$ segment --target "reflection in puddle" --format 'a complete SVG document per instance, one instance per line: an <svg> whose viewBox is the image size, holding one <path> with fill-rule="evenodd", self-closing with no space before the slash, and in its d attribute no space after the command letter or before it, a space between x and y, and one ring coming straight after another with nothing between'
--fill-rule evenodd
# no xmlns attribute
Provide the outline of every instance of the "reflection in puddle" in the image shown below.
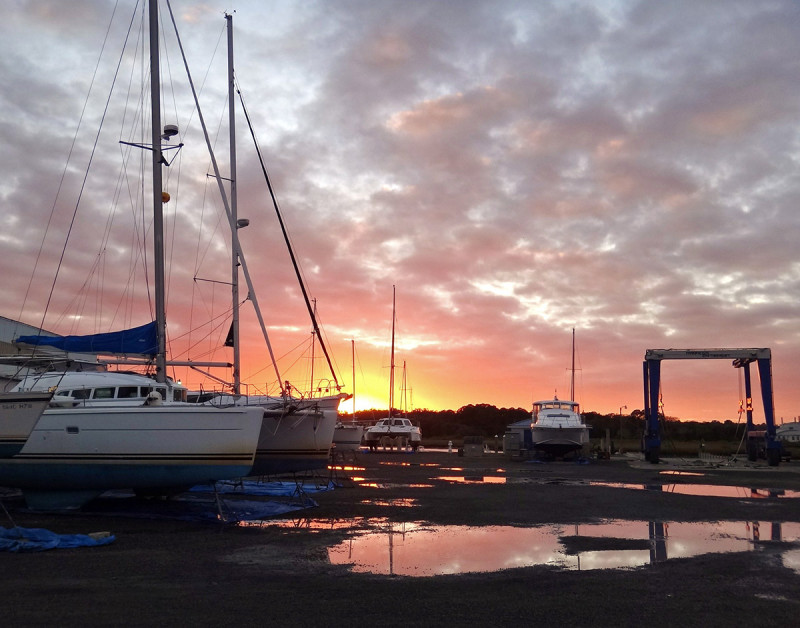
<svg viewBox="0 0 800 628"><path fill-rule="evenodd" d="M313 532L318 532L326 530L347 530L370 529L382 521L381 525L386 525L389 520L375 518L321 519L314 519L303 516L291 519L272 519L245 521L236 522L237 527L252 528L280 528L309 530Z"/></svg>
<svg viewBox="0 0 800 628"><path fill-rule="evenodd" d="M351 479L361 487L382 489L395 488L433 488L435 485L423 483L411 483L407 484L391 483L387 483L367 482L365 478L354 478Z"/></svg>
<svg viewBox="0 0 800 628"><path fill-rule="evenodd" d="M463 472L465 469L462 467L442 467L442 471ZM493 472L498 473L506 473L506 470L502 468L498 468Z"/></svg>
<svg viewBox="0 0 800 628"><path fill-rule="evenodd" d="M476 475L478 476L439 476L432 479L457 483L481 483L506 484L506 477Z"/></svg>
<svg viewBox="0 0 800 628"><path fill-rule="evenodd" d="M465 526L432 526L421 523L391 523L383 520L370 520L371 531L354 533L351 538L328 549L330 563L351 565L352 571L394 575L421 576L502 570L522 566L547 565L572 570L585 570L635 567L675 558L690 557L706 553L751 551L766 541L800 542L800 523L729 522L669 523L638 521L615 521L567 526L554 525L523 528L504 526L473 527ZM785 563L788 567L800 562L800 550L791 549L786 552Z"/></svg>
<svg viewBox="0 0 800 628"><path fill-rule="evenodd" d="M748 488L737 486L729 486L698 484L629 484L623 483L589 482L588 485L606 487L657 491L687 495L741 498L795 498L800 497L800 491L777 489L764 489Z"/></svg>
<svg viewBox="0 0 800 628"><path fill-rule="evenodd" d="M393 506L404 507L419 507L419 500L412 498L400 498L398 499L392 499L388 500L374 499L376 500L368 499L363 500L359 503L366 505L385 506L389 507Z"/></svg>

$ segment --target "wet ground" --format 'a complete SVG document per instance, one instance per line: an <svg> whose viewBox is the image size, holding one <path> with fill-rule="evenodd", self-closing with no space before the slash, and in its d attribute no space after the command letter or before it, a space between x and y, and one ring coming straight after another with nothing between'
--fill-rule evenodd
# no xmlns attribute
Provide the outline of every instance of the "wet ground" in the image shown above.
<svg viewBox="0 0 800 628"><path fill-rule="evenodd" d="M701 464L695 460L669 460L654 466L633 456L583 463L510 460L497 453L471 459L443 452L363 454L331 471L337 490L309 495L318 505L263 521L230 524L146 518L142 510L54 515L27 512L18 497L3 499L9 517L22 527L42 527L61 533L113 532L117 541L104 547L0 555L4 598L0 619L6 625L175 625L347 625L569 625L740 625L746 622L795 625L800 605L800 463L785 463L776 468L744 461ZM174 503L161 512L176 512Z"/></svg>

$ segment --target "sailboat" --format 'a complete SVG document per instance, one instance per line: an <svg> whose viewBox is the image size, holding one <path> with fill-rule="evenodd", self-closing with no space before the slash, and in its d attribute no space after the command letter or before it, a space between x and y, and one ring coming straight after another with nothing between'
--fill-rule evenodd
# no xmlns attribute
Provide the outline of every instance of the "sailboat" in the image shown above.
<svg viewBox="0 0 800 628"><path fill-rule="evenodd" d="M361 443L364 433L364 426L357 423L355 419L355 347L354 340L351 340L351 347L353 370L352 374L353 388L352 396L353 402L353 417L351 421L345 422L339 419L336 424L333 439L333 445L336 451L340 452L345 451L356 451L360 449Z"/></svg>
<svg viewBox="0 0 800 628"><path fill-rule="evenodd" d="M163 393L168 390L167 379L163 203L169 199L162 191L163 140L175 135L177 128L169 125L161 135L158 23L158 0L149 0L152 145L144 147L152 151L152 182L154 225L155 291L155 322L142 326L133 352L155 359L156 371L153 378L127 373L113 373L114 384L101 386L81 372L69 373L71 395L55 394L56 403L42 412L18 449L4 447L0 461L0 485L21 489L30 508L48 510L78 508L109 489L130 489L144 493L172 494L200 484L247 476L253 465L264 412L258 407L217 408L164 399ZM125 332L86 337L66 337L70 342L87 343L97 352L127 351ZM28 335L17 340L32 345L59 343L59 338ZM18 387L20 393L39 389L53 382L41 377Z"/></svg>
<svg viewBox="0 0 800 628"><path fill-rule="evenodd" d="M572 355L570 389L570 400L559 400L556 394L552 400L540 400L533 403L531 430L533 448L546 455L560 457L582 450L589 442L589 433L590 429L585 423L580 413L579 404L574 401L575 347L575 333L573 328L572 333Z"/></svg>
<svg viewBox="0 0 800 628"><path fill-rule="evenodd" d="M364 436L365 444L373 451L382 446L388 446L402 448L410 446L415 452L421 444L421 428L415 425L406 417L395 416L394 406L395 336L395 309L396 301L395 286L393 286L393 294L391 352L389 387L389 416L380 420L366 430ZM404 369L404 390L405 388L405 367Z"/></svg>
<svg viewBox="0 0 800 628"><path fill-rule="evenodd" d="M305 396L292 394L292 386L281 377L274 358L247 265L238 237L238 229L247 225L248 221L239 221L237 213L236 177L236 151L232 14L226 14L228 45L228 91L231 176L230 201L223 186L223 181L209 145L215 175L230 224L232 239L232 308L231 345L233 349L233 381L228 392L216 393L203 400L203 404L221 407L240 406L263 408L263 421L254 463L250 475L261 476L310 471L327 468L335 427L339 418L338 407L349 395L339 392ZM264 395L242 394L240 377L239 304L238 286L240 268L247 283L249 295L260 323L277 379L282 385L281 395ZM299 272L298 277L314 328L314 333L327 357L327 352ZM289 240L284 229L284 235L295 270L297 265ZM283 221L275 203L279 221L283 229ZM267 174L262 160L262 170Z"/></svg>

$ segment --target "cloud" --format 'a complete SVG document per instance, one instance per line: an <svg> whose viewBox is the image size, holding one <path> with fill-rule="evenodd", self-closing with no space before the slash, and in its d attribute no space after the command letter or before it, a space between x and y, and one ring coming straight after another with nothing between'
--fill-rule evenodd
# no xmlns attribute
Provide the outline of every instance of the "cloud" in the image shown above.
<svg viewBox="0 0 800 628"><path fill-rule="evenodd" d="M797 81L799 7L795 3L591 2L548 4L418 1L399 10L396 2L293 3L278 1L242 3L234 15L237 78L295 251L340 370L349 373L350 338L360 347L371 396L384 397L393 287L397 285L398 359L407 360L418 407L456 408L469 402L522 407L565 387L571 328L576 327L582 366L578 391L586 408L607 412L641 406L641 361L647 347L772 346L778 416L800 415L791 367L800 357L796 304L800 271L797 261ZM98 0L64 8L58 3L34 2L8 10L0 41L1 110L3 231L0 270L8 279L7 293L37 322L70 222L107 94L131 16L119 7L91 93L89 87L114 6ZM151 308L144 272L153 262L137 249L150 228L131 176L120 177L121 105L139 100L127 53L100 136L49 316L73 328L145 317ZM164 41L167 116L180 124L184 150L167 171L171 325L181 354L225 355L215 344L228 331L231 242L195 113L190 113L174 41ZM243 117L239 114L238 212L252 223L238 234L285 372L300 382L309 372L310 324ZM175 12L223 174L228 171L223 11L227 8L207 1ZM681 364L669 366L670 412L686 418L735 418L736 372ZM266 386L265 352L251 308L244 305L247 371ZM139 119L127 117L125 137L142 133ZM139 49L133 34L128 51Z"/></svg>

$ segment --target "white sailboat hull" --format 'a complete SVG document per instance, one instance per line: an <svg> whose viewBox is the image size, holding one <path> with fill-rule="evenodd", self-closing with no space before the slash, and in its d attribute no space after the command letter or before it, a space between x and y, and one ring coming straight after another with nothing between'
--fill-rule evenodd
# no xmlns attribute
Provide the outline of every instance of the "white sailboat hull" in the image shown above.
<svg viewBox="0 0 800 628"><path fill-rule="evenodd" d="M13 455L19 452L25 444L34 427L42 414L47 409L53 394L49 392L9 392L0 394L0 457L5 457Z"/></svg>
<svg viewBox="0 0 800 628"><path fill-rule="evenodd" d="M106 408L88 407L47 409L41 416L20 451L15 455L0 459L0 485L22 489L29 507L46 509L79 507L92 498L109 489L127 489L168 492L188 488L194 485L247 476L252 468L263 416L261 408L234 408L222 409L190 405L166 405L134 409L130 407Z"/></svg>
<svg viewBox="0 0 800 628"><path fill-rule="evenodd" d="M362 439L364 434L364 427L356 424L344 424L340 423L335 428L333 440L333 445L337 451L355 451L360 448Z"/></svg>
<svg viewBox="0 0 800 628"><path fill-rule="evenodd" d="M303 472L327 468L335 430L338 419L338 409L340 402L348 396L341 394L321 398L285 400L281 397L261 396L239 397L235 402L237 406L264 408L264 414L254 464L251 472L253 476ZM234 397L220 396L209 402L215 405L234 403Z"/></svg>

